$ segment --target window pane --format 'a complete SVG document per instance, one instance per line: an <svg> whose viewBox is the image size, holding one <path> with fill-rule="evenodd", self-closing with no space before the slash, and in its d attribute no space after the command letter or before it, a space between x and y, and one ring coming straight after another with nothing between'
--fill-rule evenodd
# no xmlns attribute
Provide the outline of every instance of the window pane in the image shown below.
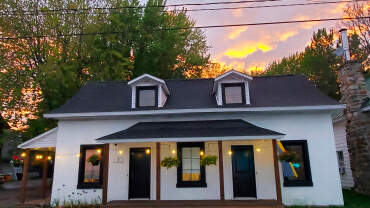
<svg viewBox="0 0 370 208"><path fill-rule="evenodd" d="M192 181L192 174L191 170L182 170L182 181Z"/></svg>
<svg viewBox="0 0 370 208"><path fill-rule="evenodd" d="M101 149L87 149L85 153L85 164L84 171L85 169L84 176L84 182L86 183L95 182L93 183L99 182L100 174ZM90 157L91 159L89 162ZM92 159L94 159L95 157L95 160Z"/></svg>
<svg viewBox="0 0 370 208"><path fill-rule="evenodd" d="M228 86L230 87L225 87L225 100L226 104L242 103L242 90L241 86Z"/></svg>
<svg viewBox="0 0 370 208"><path fill-rule="evenodd" d="M151 89L140 89L139 92L139 106L145 107L146 106L155 106L155 99L156 101L155 94L155 90Z"/></svg>
<svg viewBox="0 0 370 208"><path fill-rule="evenodd" d="M191 148L182 148L182 158L191 158Z"/></svg>
<svg viewBox="0 0 370 208"><path fill-rule="evenodd" d="M182 181L199 181L200 179L200 148L198 147L185 147L183 148L182 149Z"/></svg>
<svg viewBox="0 0 370 208"><path fill-rule="evenodd" d="M284 165L286 170L290 169L293 171L286 171L286 174L284 171L284 177L286 177L290 180L306 180L305 168L304 159L303 149L301 145L286 145L285 148L287 151L294 152L296 156L296 161L291 163L292 164L288 163Z"/></svg>

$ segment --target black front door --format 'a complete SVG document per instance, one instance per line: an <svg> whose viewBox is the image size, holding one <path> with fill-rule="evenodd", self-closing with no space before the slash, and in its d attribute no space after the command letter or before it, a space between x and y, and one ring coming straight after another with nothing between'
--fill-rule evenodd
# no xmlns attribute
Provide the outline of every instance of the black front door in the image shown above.
<svg viewBox="0 0 370 208"><path fill-rule="evenodd" d="M151 170L150 165L150 148L131 148L130 151L129 177L129 198L150 198L150 174Z"/></svg>
<svg viewBox="0 0 370 208"><path fill-rule="evenodd" d="M232 154L232 160L233 182L233 187L234 197L256 197L256 191L255 172L254 161L253 150L253 146L246 145L244 146L231 146Z"/></svg>

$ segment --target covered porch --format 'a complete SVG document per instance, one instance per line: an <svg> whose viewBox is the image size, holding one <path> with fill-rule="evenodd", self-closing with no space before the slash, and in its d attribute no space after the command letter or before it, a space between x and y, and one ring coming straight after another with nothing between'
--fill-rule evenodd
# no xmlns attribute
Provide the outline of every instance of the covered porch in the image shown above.
<svg viewBox="0 0 370 208"><path fill-rule="evenodd" d="M18 198L19 200L17 207L25 207L38 206L44 204L49 204L50 202L51 189L50 182L48 179L48 171L50 165L54 159L57 137L57 127L50 130L23 143L17 146L24 151L20 154L23 158L23 174ZM30 191L34 191L34 189L28 191L29 169L32 161L39 161L42 165L42 178L39 191L39 198L33 196L32 199L28 199L29 194ZM33 192L32 195L36 195Z"/></svg>
<svg viewBox="0 0 370 208"><path fill-rule="evenodd" d="M128 129L96 139L100 143L104 143L103 156L103 164L110 164L103 170L102 202L108 206L139 207L171 207L175 206L192 207L213 207L217 206L226 207L282 207L281 187L277 154L277 140L282 138L284 134L256 126L242 120L211 120L207 121L142 122L134 125ZM149 162L146 168L148 175L147 193L141 196L132 193L133 175L143 175L143 171L137 174L131 170L135 168L135 150L143 152L141 157L147 157ZM161 167L161 161L168 157L178 157L182 163L176 168L169 168ZM217 156L217 165L206 167L199 166L198 160L207 155ZM145 181L145 177L138 180ZM190 167L185 167L188 162ZM139 182L135 187L139 187Z"/></svg>

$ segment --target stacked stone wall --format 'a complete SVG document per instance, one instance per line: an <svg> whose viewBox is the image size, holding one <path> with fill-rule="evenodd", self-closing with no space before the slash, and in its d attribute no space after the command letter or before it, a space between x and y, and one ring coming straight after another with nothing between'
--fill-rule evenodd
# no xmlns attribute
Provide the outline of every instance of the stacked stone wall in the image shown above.
<svg viewBox="0 0 370 208"><path fill-rule="evenodd" d="M345 117L346 115L346 126L347 142L350 155L350 159L353 176L355 184L355 191L365 194L370 195L370 112L361 112L362 106L367 97L368 97L361 63L353 61L344 64L338 71L338 77L340 85L341 99L342 103L346 104Z"/></svg>

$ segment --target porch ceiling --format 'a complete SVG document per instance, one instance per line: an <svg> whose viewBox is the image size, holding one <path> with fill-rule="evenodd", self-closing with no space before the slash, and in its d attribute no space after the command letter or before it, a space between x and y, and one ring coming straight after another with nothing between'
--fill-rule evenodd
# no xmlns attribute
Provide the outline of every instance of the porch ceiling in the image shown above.
<svg viewBox="0 0 370 208"><path fill-rule="evenodd" d="M160 141L198 141L221 140L234 140L257 139L277 139L282 138L284 134L274 131L256 126L250 123L240 119L233 120L213 120L191 121L154 122L140 122L127 129L102 137L96 140L104 143L117 142L137 142Z"/></svg>

